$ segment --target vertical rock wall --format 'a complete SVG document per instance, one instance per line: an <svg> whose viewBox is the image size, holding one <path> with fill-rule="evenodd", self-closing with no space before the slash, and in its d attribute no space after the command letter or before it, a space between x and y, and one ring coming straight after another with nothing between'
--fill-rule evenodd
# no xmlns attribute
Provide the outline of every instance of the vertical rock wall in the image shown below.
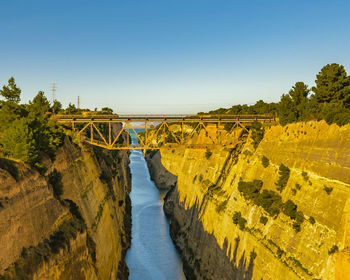
<svg viewBox="0 0 350 280"><path fill-rule="evenodd" d="M70 138L66 137L64 144L57 153L54 161L46 160L48 168L47 175L56 169L62 177L63 193L59 199L55 198L53 194L53 188L48 182L47 176L43 176L36 171L21 163L14 163L18 170L18 178L14 178L8 171L0 168L0 276L5 279L24 279L28 278L39 279L127 279L128 271L124 259L126 251L130 244L131 216L129 194L131 187L130 173L128 165L129 161L127 152L109 152L83 144L74 144Z"/></svg>
<svg viewBox="0 0 350 280"><path fill-rule="evenodd" d="M251 139L244 145L232 150L222 149L214 150L208 159L205 151L186 150L180 151L162 151L162 162L165 168L178 177L177 185L167 196L165 209L170 218L172 236L184 259L185 270L189 278L202 279L350 279L349 223L350 173L350 127L329 126L324 122L295 123L284 127L278 126L267 128L263 139L256 150L251 146ZM290 199L304 215L299 232L294 219L288 216L281 205L279 214L272 217L253 200L246 197L238 189L239 182L252 182L259 179L262 183L262 190L273 191L279 195L283 203ZM280 193L276 185L281 177L279 169L282 163L291 171L286 185ZM263 157L268 158L268 164L263 165ZM233 218L238 212L241 217L235 221ZM266 217L266 221L260 219Z"/></svg>

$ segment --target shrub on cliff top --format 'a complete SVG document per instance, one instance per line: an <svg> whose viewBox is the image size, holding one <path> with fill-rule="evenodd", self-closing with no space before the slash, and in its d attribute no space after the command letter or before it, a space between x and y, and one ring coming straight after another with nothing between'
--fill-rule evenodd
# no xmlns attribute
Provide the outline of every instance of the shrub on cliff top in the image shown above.
<svg viewBox="0 0 350 280"><path fill-rule="evenodd" d="M33 165L41 161L41 155L44 153L53 158L55 153L62 143L64 134L61 127L57 126L57 122L49 117L52 108L50 105L43 92L39 92L29 104L19 105L21 91L17 86L12 76L8 82L8 86L3 86L2 91L0 88L0 94L6 99L0 101L0 141L4 155L14 158Z"/></svg>
<svg viewBox="0 0 350 280"><path fill-rule="evenodd" d="M10 127L3 131L1 139L2 150L4 154L10 157L18 159L24 162L32 164L36 162L38 155L36 149L36 144L33 131L28 120L24 118L20 118L22 119L15 120Z"/></svg>

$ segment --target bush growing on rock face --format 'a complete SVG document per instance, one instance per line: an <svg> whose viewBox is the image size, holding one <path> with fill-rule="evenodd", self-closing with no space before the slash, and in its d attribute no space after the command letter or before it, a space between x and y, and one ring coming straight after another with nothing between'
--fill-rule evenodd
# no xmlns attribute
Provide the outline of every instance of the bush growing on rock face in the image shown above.
<svg viewBox="0 0 350 280"><path fill-rule="evenodd" d="M324 190L329 196L333 190L333 188L331 187L324 186Z"/></svg>
<svg viewBox="0 0 350 280"><path fill-rule="evenodd" d="M263 156L262 159L262 164L264 168L267 168L269 165L269 159L267 157Z"/></svg>
<svg viewBox="0 0 350 280"><path fill-rule="evenodd" d="M254 260L257 256L256 252L254 250L252 251L251 251L250 255L250 259Z"/></svg>
<svg viewBox="0 0 350 280"><path fill-rule="evenodd" d="M301 229L301 224L300 224L296 222L294 222L292 226L293 226L293 229L297 232L299 232Z"/></svg>
<svg viewBox="0 0 350 280"><path fill-rule="evenodd" d="M287 217L288 215L291 219L295 219L297 214L297 207L292 200L288 200L284 203L283 208L283 212Z"/></svg>
<svg viewBox="0 0 350 280"><path fill-rule="evenodd" d="M228 202L230 200L228 199L227 199L221 203L216 207L216 211L219 213L225 210Z"/></svg>
<svg viewBox="0 0 350 280"><path fill-rule="evenodd" d="M331 246L333 247L331 248L330 249L328 252L329 255L333 254L339 251L339 249L337 245L333 245L335 246Z"/></svg>
<svg viewBox="0 0 350 280"><path fill-rule="evenodd" d="M88 251L91 257L93 262L96 263L96 244L92 238L91 238L90 234L87 233L86 238L86 244L88 248Z"/></svg>
<svg viewBox="0 0 350 280"><path fill-rule="evenodd" d="M268 218L264 216L261 216L260 219L260 223L266 225L267 221L268 223Z"/></svg>
<svg viewBox="0 0 350 280"><path fill-rule="evenodd" d="M300 224L303 223L304 219L305 219L302 211L297 211L296 216L296 222Z"/></svg>
<svg viewBox="0 0 350 280"><path fill-rule="evenodd" d="M211 157L212 153L211 151L207 149L205 155L206 159L209 159Z"/></svg>
<svg viewBox="0 0 350 280"><path fill-rule="evenodd" d="M99 178L103 183L107 184L111 182L112 178L104 171L102 171L99 177Z"/></svg>
<svg viewBox="0 0 350 280"><path fill-rule="evenodd" d="M284 203L283 208L283 213L287 216L294 220L293 227L297 232L299 232L301 228L301 225L305 219L302 211L297 211L297 206L293 201L289 200L288 200Z"/></svg>
<svg viewBox="0 0 350 280"><path fill-rule="evenodd" d="M302 176L305 181L308 181L309 179L307 172L303 171L302 172Z"/></svg>
<svg viewBox="0 0 350 280"><path fill-rule="evenodd" d="M283 164L281 164L279 168L279 174L280 176L278 180L275 184L276 184L278 192L279 190L281 193L286 186L288 182L290 175L290 169L286 166Z"/></svg>
<svg viewBox="0 0 350 280"><path fill-rule="evenodd" d="M315 224L315 220L314 217L310 216L309 219L309 221L311 224Z"/></svg>
<svg viewBox="0 0 350 280"><path fill-rule="evenodd" d="M241 212L237 212L237 210L232 217L233 223L237 225L238 224L241 230L244 230L245 228L245 226L247 222L247 220L241 216Z"/></svg>
<svg viewBox="0 0 350 280"><path fill-rule="evenodd" d="M63 195L63 190L62 177L61 173L54 169L48 176L48 180L50 184L51 184L53 188L54 197L60 200L62 193Z"/></svg>
<svg viewBox="0 0 350 280"><path fill-rule="evenodd" d="M258 196L263 184L264 183L260 180L254 180L250 182L248 182L240 181L238 184L238 189L243 195L245 199L249 200L254 199Z"/></svg>
<svg viewBox="0 0 350 280"><path fill-rule="evenodd" d="M251 129L251 136L253 140L252 145L253 143L254 148L256 149L261 141L263 139L265 130L264 129L261 123L260 123L256 121L252 124Z"/></svg>
<svg viewBox="0 0 350 280"><path fill-rule="evenodd" d="M282 201L282 197L277 193L273 191L269 190L263 190L260 194L255 200L255 203L259 206L260 206L271 216L275 216L279 214L282 206L283 205Z"/></svg>
<svg viewBox="0 0 350 280"><path fill-rule="evenodd" d="M245 228L245 226L247 222L247 220L243 218L241 218L238 223L241 230L244 230Z"/></svg>
<svg viewBox="0 0 350 280"><path fill-rule="evenodd" d="M241 213L236 211L235 210L233 217L232 216L233 222L234 224L238 224L239 220L241 217Z"/></svg>

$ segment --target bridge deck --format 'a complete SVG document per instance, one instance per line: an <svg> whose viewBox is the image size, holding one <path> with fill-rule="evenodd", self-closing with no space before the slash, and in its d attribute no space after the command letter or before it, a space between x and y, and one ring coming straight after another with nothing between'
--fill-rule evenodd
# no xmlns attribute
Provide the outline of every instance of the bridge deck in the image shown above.
<svg viewBox="0 0 350 280"><path fill-rule="evenodd" d="M57 119L61 122L85 122L89 121L98 122L160 122L164 121L171 122L201 122L199 121L208 122L251 122L255 121L266 122L271 122L276 119L271 115L89 115L80 115L56 115L53 117Z"/></svg>

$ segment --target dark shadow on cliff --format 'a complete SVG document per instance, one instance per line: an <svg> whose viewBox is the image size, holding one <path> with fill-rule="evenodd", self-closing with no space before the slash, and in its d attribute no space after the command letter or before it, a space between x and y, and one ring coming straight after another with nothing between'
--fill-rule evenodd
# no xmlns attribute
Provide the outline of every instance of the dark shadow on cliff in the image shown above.
<svg viewBox="0 0 350 280"><path fill-rule="evenodd" d="M184 273L187 279L221 279L244 280L251 280L253 275L254 265L254 260L256 256L256 252L243 252L239 259L238 252L240 241L238 236L234 245L230 248L226 238L221 249L214 235L205 231L202 223L199 217L198 205L197 204L186 210L179 203L177 192L177 188L172 188L167 195L164 209L170 221L170 233L172 238L182 257ZM227 256L231 256L232 251L232 260Z"/></svg>

